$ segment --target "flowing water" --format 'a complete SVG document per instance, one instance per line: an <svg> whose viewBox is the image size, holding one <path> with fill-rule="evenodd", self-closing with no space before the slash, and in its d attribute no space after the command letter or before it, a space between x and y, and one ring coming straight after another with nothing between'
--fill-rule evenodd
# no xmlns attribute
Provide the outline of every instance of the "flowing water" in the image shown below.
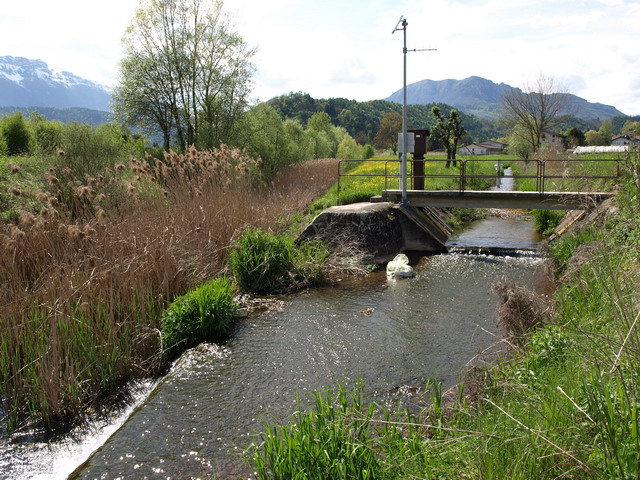
<svg viewBox="0 0 640 480"><path fill-rule="evenodd" d="M338 381L351 384L357 379L364 379L367 396L378 401L392 401L404 393L419 391L429 379L441 380L446 388L456 383L460 369L474 357L498 342L495 311L497 298L491 291L491 284L506 279L533 286L537 257L513 253L538 245L529 218L515 217L484 219L450 241L454 253L422 258L417 267L417 277L409 280L388 280L382 271L362 279L341 282L339 286L319 288L284 298L281 309L252 315L240 322L229 340L223 346L204 345L185 354L164 379L149 388L147 397L109 428L118 430L98 441L101 445L89 458L54 450L50 457L79 468L71 475L73 468L53 470L46 461L33 459L28 450L0 450L0 478L77 478L82 479L179 478L242 478L252 474L243 462L242 451L260 430L264 421L275 417L286 420L296 408L296 396L304 400L311 392L335 387ZM97 435L91 435L77 445L95 445ZM510 255L497 255L496 246L506 250ZM480 251L491 254L470 254L466 251Z"/></svg>

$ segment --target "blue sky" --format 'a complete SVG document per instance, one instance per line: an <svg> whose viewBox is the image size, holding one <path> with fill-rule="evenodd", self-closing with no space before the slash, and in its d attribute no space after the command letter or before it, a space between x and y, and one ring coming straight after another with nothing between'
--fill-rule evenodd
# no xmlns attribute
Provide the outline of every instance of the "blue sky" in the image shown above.
<svg viewBox="0 0 640 480"><path fill-rule="evenodd" d="M640 115L640 4L640 0L336 0L226 0L224 9L232 17L238 31L257 51L254 96L261 100L292 91L306 92L317 98L343 97L361 100L384 98L402 87L402 32L391 33L402 14L408 22L408 48L437 48L436 52L408 54L408 83L426 79L461 79L474 75L520 87L541 75L552 77L571 92L590 101L613 105L628 115ZM63 69L92 80L111 85L116 85L121 54L120 40L137 4L137 0L21 0L3 5L0 20L0 54L42 59L55 69Z"/></svg>

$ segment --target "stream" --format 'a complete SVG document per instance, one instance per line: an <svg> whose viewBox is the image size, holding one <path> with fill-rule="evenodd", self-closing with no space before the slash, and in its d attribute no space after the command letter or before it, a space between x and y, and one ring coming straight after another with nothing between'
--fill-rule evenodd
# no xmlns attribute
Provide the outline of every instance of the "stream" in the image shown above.
<svg viewBox="0 0 640 480"><path fill-rule="evenodd" d="M106 422L87 427L84 432L57 442L39 443L25 436L0 440L0 478L153 479L215 478L232 479L252 477L241 455L265 423L276 418L286 422L296 408L296 396L303 404L312 392L336 387L338 382L352 385L358 379L364 380L366 395L373 400L390 403L421 391L429 380L441 381L445 389L454 385L462 368L470 362L488 361L500 342L500 333L496 324L496 295L491 292L491 283L507 280L534 287L536 266L540 261L533 253L539 242L529 217L512 215L504 217L493 217L474 223L449 241L450 254L416 257L416 278L404 280L388 280L383 270L358 279L345 279L336 286L316 288L280 299L280 307L242 319L225 345L205 344L186 353L158 383L141 385L137 400Z"/></svg>

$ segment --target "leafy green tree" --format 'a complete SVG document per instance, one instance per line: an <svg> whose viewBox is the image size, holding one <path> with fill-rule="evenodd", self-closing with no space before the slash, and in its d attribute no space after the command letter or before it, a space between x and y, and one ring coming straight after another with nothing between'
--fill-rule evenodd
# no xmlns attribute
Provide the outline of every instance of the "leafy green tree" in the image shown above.
<svg viewBox="0 0 640 480"><path fill-rule="evenodd" d="M337 158L344 160L359 160L363 159L363 148L348 134L346 134L340 143L337 150Z"/></svg>
<svg viewBox="0 0 640 480"><path fill-rule="evenodd" d="M397 154L398 144L397 145L398 135L402 130L402 116L396 112L389 112L384 114L384 115L380 121L377 132L374 139L374 143L377 148L384 149L390 148L395 156Z"/></svg>
<svg viewBox="0 0 640 480"><path fill-rule="evenodd" d="M605 145L605 139L599 131L594 130L590 130L585 133L585 138L587 146L598 146Z"/></svg>
<svg viewBox="0 0 640 480"><path fill-rule="evenodd" d="M312 115L307 124L307 128L317 131L324 131L328 136L331 132L332 125L331 118L326 112L317 112Z"/></svg>
<svg viewBox="0 0 640 480"><path fill-rule="evenodd" d="M599 132L602 137L603 145L610 145L613 135L613 123L611 119L606 119L602 124L599 130Z"/></svg>
<svg viewBox="0 0 640 480"><path fill-rule="evenodd" d="M452 160L455 167L456 160L457 147L460 140L466 133L459 114L456 109L452 109L449 113L448 118L445 118L439 107L434 106L431 111L436 119L436 123L431 132L431 136L439 140L443 143L447 156L447 160L445 167L449 168Z"/></svg>
<svg viewBox="0 0 640 480"><path fill-rule="evenodd" d="M337 153L337 148L339 143L346 132L338 129L333 126L330 116L325 112L317 112L312 115L307 124L308 131L315 132L314 138L317 140L316 158L331 157L335 157ZM321 146L326 148L326 150L317 148ZM323 150L324 156L319 152Z"/></svg>
<svg viewBox="0 0 640 480"><path fill-rule="evenodd" d="M640 135L640 121L636 122L629 120L627 120L624 124L621 130L621 134L624 136L636 136Z"/></svg>
<svg viewBox="0 0 640 480"><path fill-rule="evenodd" d="M573 148L584 145L586 141L585 135L583 131L575 127L574 127L567 130L565 134L567 142L569 147Z"/></svg>
<svg viewBox="0 0 640 480"><path fill-rule="evenodd" d="M36 153L47 154L55 153L57 149L61 147L64 128L64 123L57 121L49 121L44 115L37 113L32 113L27 120L27 125L32 134L32 138L34 145L33 149Z"/></svg>
<svg viewBox="0 0 640 480"><path fill-rule="evenodd" d="M115 111L121 121L147 128L154 127L162 133L165 148L169 146L174 135L181 150L192 144L200 148L211 148L230 140L241 117L247 108L252 75L254 68L250 61L254 53L231 27L228 18L222 13L222 1L192 0L141 0L141 5L123 39L126 55L121 64L121 82L114 93Z"/></svg>
<svg viewBox="0 0 640 480"><path fill-rule="evenodd" d="M21 112L18 112L4 117L0 123L0 133L4 140L6 147L7 155L19 155L27 153L29 150L30 140L31 136Z"/></svg>
<svg viewBox="0 0 640 480"><path fill-rule="evenodd" d="M283 122L275 109L266 103L261 103L252 108L247 114L243 124L245 139L242 145L253 158L258 157L262 159L262 173L266 179L270 179L280 170L291 163L289 156L289 148L287 134L284 127Z"/></svg>
<svg viewBox="0 0 640 480"><path fill-rule="evenodd" d="M528 131L517 124L512 130L506 141L507 141L509 154L517 155L526 160L528 160L534 151L530 139Z"/></svg>

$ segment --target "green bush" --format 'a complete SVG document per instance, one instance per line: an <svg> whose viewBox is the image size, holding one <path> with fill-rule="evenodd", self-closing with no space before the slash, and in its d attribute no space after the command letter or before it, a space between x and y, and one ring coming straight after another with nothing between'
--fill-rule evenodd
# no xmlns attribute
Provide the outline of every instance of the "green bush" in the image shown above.
<svg viewBox="0 0 640 480"><path fill-rule="evenodd" d="M236 242L237 249L232 252L229 258L229 266L240 288L244 291L259 293L279 293L294 290L302 286L319 282L321 278L321 268L328 255L328 251L323 244L315 242L303 244L299 247L295 246L292 238L282 235L277 235L257 229L248 229Z"/></svg>
<svg viewBox="0 0 640 480"><path fill-rule="evenodd" d="M33 149L35 154L50 154L55 153L57 149L61 147L64 128L64 123L57 121L48 121L43 115L33 114L29 117L28 124L28 128L32 131L34 143Z"/></svg>
<svg viewBox="0 0 640 480"><path fill-rule="evenodd" d="M163 316L161 327L164 351L170 350L176 354L183 350L194 346L201 342L219 339L229 332L238 307L233 299L233 289L227 278L217 278L178 298L168 307Z"/></svg>
<svg viewBox="0 0 640 480"><path fill-rule="evenodd" d="M6 150L9 155L20 155L29 152L30 134L23 117L22 113L16 112L14 114L4 117L0 123L0 132L6 144Z"/></svg>
<svg viewBox="0 0 640 480"><path fill-rule="evenodd" d="M565 213L564 211L560 210L537 209L532 211L535 229L542 234L547 236L552 234L562 219Z"/></svg>
<svg viewBox="0 0 640 480"><path fill-rule="evenodd" d="M229 265L240 288L244 291L259 293L267 293L285 290L291 283L290 273L293 263L293 240L256 229L249 229L239 238L237 243L238 249L232 252L229 259Z"/></svg>

